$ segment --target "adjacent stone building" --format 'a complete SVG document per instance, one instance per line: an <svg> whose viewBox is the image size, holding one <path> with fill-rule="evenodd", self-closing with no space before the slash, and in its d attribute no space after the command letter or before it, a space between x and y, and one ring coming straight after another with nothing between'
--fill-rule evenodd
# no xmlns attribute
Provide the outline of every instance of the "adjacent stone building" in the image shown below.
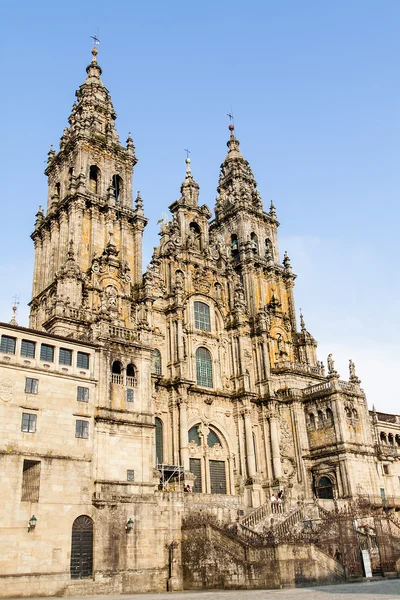
<svg viewBox="0 0 400 600"><path fill-rule="evenodd" d="M63 595L179 589L183 586L180 548L183 517L209 513L225 522L233 522L258 506L268 505L272 494L284 491L283 515L294 506L317 497L326 503L364 497L392 508L400 508L400 417L369 410L351 360L348 381L341 380L330 354L327 367L317 359L315 338L308 332L302 314L298 328L293 291L295 277L287 253L281 262L277 232L279 225L273 203L266 213L250 166L243 156L232 125L220 174L214 218L208 206L199 204L199 187L192 175L190 159L186 159L186 173L178 199L170 205L171 218L161 223L160 240L147 271L142 276L142 234L147 221L139 191L132 208L132 176L137 161L131 136L123 147L114 126L116 117L109 92L103 85L95 47L86 80L80 87L58 151L50 150L47 163L48 191L47 209L37 211L34 233L35 260L29 328L19 327L14 319L0 327L0 385L2 501L0 505L0 593L4 595ZM182 492L190 484L193 493Z"/></svg>

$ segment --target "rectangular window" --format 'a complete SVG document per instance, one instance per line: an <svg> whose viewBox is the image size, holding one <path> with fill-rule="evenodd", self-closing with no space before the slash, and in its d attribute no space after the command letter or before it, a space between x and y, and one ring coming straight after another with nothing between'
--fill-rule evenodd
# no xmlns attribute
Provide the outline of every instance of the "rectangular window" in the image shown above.
<svg viewBox="0 0 400 600"><path fill-rule="evenodd" d="M385 464L383 466L383 472L385 475L389 475L389 465Z"/></svg>
<svg viewBox="0 0 400 600"><path fill-rule="evenodd" d="M85 387L78 386L77 391L77 400L83 402L88 402L89 400L89 388Z"/></svg>
<svg viewBox="0 0 400 600"><path fill-rule="evenodd" d="M208 305L202 302L194 302L194 310L195 324L195 328L205 331L211 331L210 318L210 310Z"/></svg>
<svg viewBox="0 0 400 600"><path fill-rule="evenodd" d="M85 369L89 369L89 354L81 352L77 352L77 367L80 368Z"/></svg>
<svg viewBox="0 0 400 600"><path fill-rule="evenodd" d="M68 349L62 348L60 348L59 353L59 364L70 366L72 365L72 351Z"/></svg>
<svg viewBox="0 0 400 600"><path fill-rule="evenodd" d="M80 438L88 439L89 435L89 421L77 420L76 423L76 432L75 437Z"/></svg>
<svg viewBox="0 0 400 600"><path fill-rule="evenodd" d="M38 392L38 379L32 378L28 378L27 376L25 383L25 393L33 394L37 394Z"/></svg>
<svg viewBox="0 0 400 600"><path fill-rule="evenodd" d="M35 346L36 346L35 342L34 342L27 340L22 340L21 343L21 356L29 358L34 358L35 356Z"/></svg>
<svg viewBox="0 0 400 600"><path fill-rule="evenodd" d="M128 469L127 472L127 481L134 481L134 470Z"/></svg>
<svg viewBox="0 0 400 600"><path fill-rule="evenodd" d="M23 413L22 416L21 430L24 432L35 433L36 431L37 414L26 413Z"/></svg>
<svg viewBox="0 0 400 600"><path fill-rule="evenodd" d="M4 335L2 335L1 338L0 348L0 352L4 353L15 354L16 342L16 338Z"/></svg>
<svg viewBox="0 0 400 600"><path fill-rule="evenodd" d="M24 460L23 464L22 483L21 497L21 501L26 502L38 502L39 500L40 479L41 461Z"/></svg>
<svg viewBox="0 0 400 600"><path fill-rule="evenodd" d="M42 344L41 346L40 355L40 360L46 361L49 362L54 362L54 347L46 344Z"/></svg>
<svg viewBox="0 0 400 600"><path fill-rule="evenodd" d="M128 388L126 391L126 398L127 402L134 402L134 390L132 388Z"/></svg>

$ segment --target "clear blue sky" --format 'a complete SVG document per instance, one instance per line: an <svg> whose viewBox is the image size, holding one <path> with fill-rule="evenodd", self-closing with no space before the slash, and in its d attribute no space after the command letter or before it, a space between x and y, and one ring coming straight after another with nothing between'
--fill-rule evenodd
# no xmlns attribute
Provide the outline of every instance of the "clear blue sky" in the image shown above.
<svg viewBox="0 0 400 600"><path fill-rule="evenodd" d="M13 294L20 293L19 323L27 326L34 250L30 237L38 204L46 205L46 179L43 174L50 143L57 145L73 103L75 90L85 79L85 68L91 58L91 34L100 29L99 62L118 115L117 127L123 142L131 130L139 159L134 178L135 192L140 189L150 223L145 232L145 267L158 240L156 222L178 196L184 173L184 148L190 148L194 176L200 185L201 201L213 208L220 164L225 156L228 134L226 113L233 109L237 135L244 155L250 162L266 207L273 198L280 222L280 251L288 250L298 277L295 292L298 307L302 307L308 328L318 340L321 360L332 351L342 378L348 379L347 360L352 357L369 398L379 409L400 413L397 375L399 368L399 189L400 129L399 38L400 4L399 0L273 1L175 1L53 2L22 2L2 4L0 45L2 94L0 98L2 187L0 320L10 320Z"/></svg>

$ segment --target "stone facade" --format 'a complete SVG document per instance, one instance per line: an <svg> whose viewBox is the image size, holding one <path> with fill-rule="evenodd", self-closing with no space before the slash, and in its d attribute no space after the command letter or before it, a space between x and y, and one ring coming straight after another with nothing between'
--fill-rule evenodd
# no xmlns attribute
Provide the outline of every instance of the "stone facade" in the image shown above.
<svg viewBox="0 0 400 600"><path fill-rule="evenodd" d="M131 136L122 147L115 128L116 116L109 93L102 82L96 47L85 80L80 88L58 151L50 150L46 172L49 192L46 211L38 209L33 235L35 260L29 329L17 326L15 319L0 327L0 391L2 488L0 554L0 592L3 596L132 592L182 588L181 542L183 517L195 514L212 514L222 522L232 522L251 509L268 504L271 494L283 490L287 507L317 496L326 503L368 496L373 502L399 509L400 447L400 417L368 410L365 396L350 360L348 381L341 380L330 354L326 368L316 357L317 343L307 329L302 314L298 329L293 290L295 278L288 255L280 260L275 206L265 212L250 165L243 157L232 125L219 180L214 219L208 206L199 204L199 186L194 179L189 158L179 197L170 207L171 218L161 223L160 240L147 271L142 275L142 233L147 222L139 192L132 209L132 176L137 161ZM312 548L303 551L311 581L319 578L308 558L318 552ZM283 558L291 553L282 548L274 554L284 572L291 573ZM193 494L182 493L187 484L193 487ZM285 574L285 585L297 582ZM329 567L319 579L328 580ZM268 578L264 568L259 585Z"/></svg>

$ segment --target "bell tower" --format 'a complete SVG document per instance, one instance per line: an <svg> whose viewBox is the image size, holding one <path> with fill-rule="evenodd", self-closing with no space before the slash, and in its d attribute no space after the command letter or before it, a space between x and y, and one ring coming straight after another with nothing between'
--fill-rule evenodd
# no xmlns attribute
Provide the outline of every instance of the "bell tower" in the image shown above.
<svg viewBox="0 0 400 600"><path fill-rule="evenodd" d="M93 334L99 321L107 320L118 327L132 328L132 302L142 278L142 236L147 220L144 216L142 200L138 192L135 208L132 207L132 180L134 167L137 162L133 141L129 133L125 148L120 142L115 126L116 115L110 95L101 79L102 70L97 61L98 50L95 46L92 51L92 60L86 69L87 77L76 93L76 100L60 141L59 151L50 148L45 173L48 179L48 197L46 211L39 207L32 237L35 248L34 274L29 326L56 334L80 337Z"/></svg>

